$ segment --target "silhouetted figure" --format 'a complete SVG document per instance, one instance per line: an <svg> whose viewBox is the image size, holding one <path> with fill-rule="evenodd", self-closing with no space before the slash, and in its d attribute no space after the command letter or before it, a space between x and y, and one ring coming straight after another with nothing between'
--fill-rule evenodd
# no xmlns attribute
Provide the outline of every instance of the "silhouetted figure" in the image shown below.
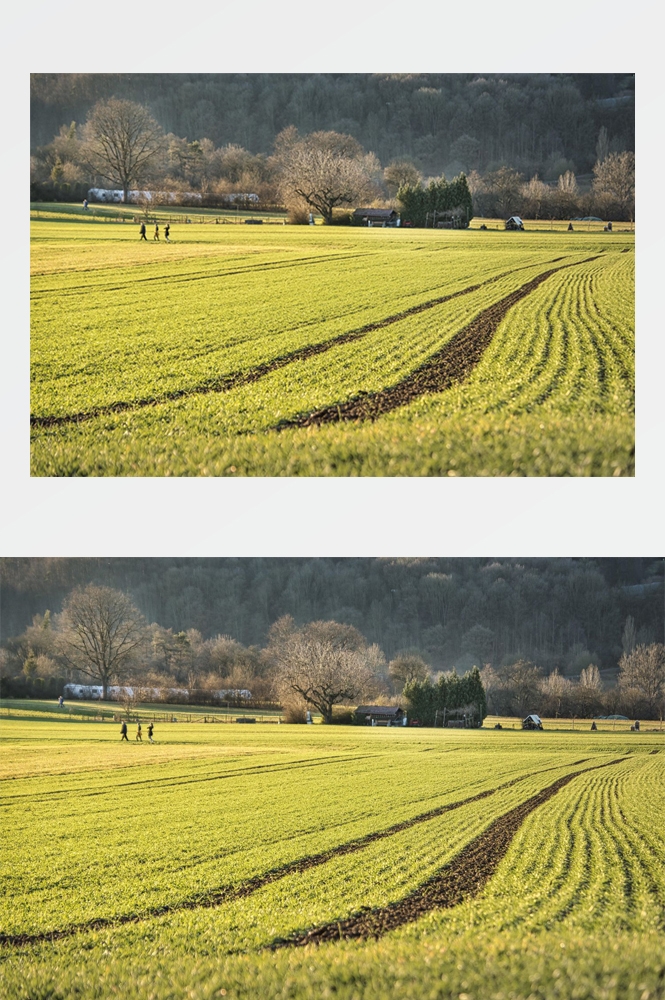
<svg viewBox="0 0 665 1000"><path fill-rule="evenodd" d="M154 743L153 737L154 723L151 721L148 726L147 731L150 743Z"/></svg>
<svg viewBox="0 0 665 1000"><path fill-rule="evenodd" d="M142 727L140 721L137 724L137 730L135 739L142 742Z"/></svg>
<svg viewBox="0 0 665 1000"><path fill-rule="evenodd" d="M154 232L153 241L159 241L159 226L156 222Z"/></svg>
<svg viewBox="0 0 665 1000"><path fill-rule="evenodd" d="M596 722L597 721L593 720L591 726L591 731L597 731L597 727Z"/></svg>
<svg viewBox="0 0 665 1000"><path fill-rule="evenodd" d="M170 223L167 223L164 230L164 234L166 242L170 242L169 238L170 228Z"/></svg>
<svg viewBox="0 0 665 1000"><path fill-rule="evenodd" d="M121 725L121 741L124 740L128 741L127 728L127 724L124 720Z"/></svg>
<svg viewBox="0 0 665 1000"><path fill-rule="evenodd" d="M572 222L570 222L568 227L568 231L570 232L574 231L573 227Z"/></svg>
<svg viewBox="0 0 665 1000"><path fill-rule="evenodd" d="M145 223L142 222L140 226L140 238L141 240L145 240L147 241L146 231L146 227Z"/></svg>

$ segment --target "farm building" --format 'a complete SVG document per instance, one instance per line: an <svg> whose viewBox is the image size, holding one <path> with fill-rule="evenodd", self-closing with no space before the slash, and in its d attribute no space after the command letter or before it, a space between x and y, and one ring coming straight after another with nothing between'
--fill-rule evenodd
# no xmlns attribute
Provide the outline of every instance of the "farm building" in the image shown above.
<svg viewBox="0 0 665 1000"><path fill-rule="evenodd" d="M359 706L355 713L357 720L369 725L400 726L406 725L406 716L401 707L387 706Z"/></svg>
<svg viewBox="0 0 665 1000"><path fill-rule="evenodd" d="M542 721L538 715L534 714L531 714L522 720L522 729L529 730L543 729Z"/></svg>
<svg viewBox="0 0 665 1000"><path fill-rule="evenodd" d="M522 220L519 216L511 216L505 223L505 229L514 231L518 230L523 231L524 227Z"/></svg>
<svg viewBox="0 0 665 1000"><path fill-rule="evenodd" d="M156 204L176 204L180 202L194 202L201 203L202 195L196 192L157 192L134 190L129 190L127 194L127 203L137 203L141 201L150 202L154 200ZM123 191L118 189L89 188L88 193L89 202L114 203L123 203Z"/></svg>
<svg viewBox="0 0 665 1000"><path fill-rule="evenodd" d="M400 218L398 213L393 209L358 208L354 211L352 219L354 224L368 226L395 227L400 225Z"/></svg>

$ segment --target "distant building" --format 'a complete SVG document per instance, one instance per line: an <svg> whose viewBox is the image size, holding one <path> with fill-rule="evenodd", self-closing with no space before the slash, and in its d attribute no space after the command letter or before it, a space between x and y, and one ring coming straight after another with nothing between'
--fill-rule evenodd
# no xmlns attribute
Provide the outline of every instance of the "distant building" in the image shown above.
<svg viewBox="0 0 665 1000"><path fill-rule="evenodd" d="M399 225L399 214L393 209L358 208L354 212L352 218L355 225L387 227L395 227Z"/></svg>
<svg viewBox="0 0 665 1000"><path fill-rule="evenodd" d="M531 714L522 720L522 729L530 730L543 729L542 721L538 715L534 714Z"/></svg>
<svg viewBox="0 0 665 1000"><path fill-rule="evenodd" d="M202 194L195 192L167 192L163 191L155 192L148 191L130 190L127 195L127 203L135 204L141 201L150 202L154 200L156 204L176 204L183 201L192 202L202 202ZM117 189L89 188L88 193L88 201L92 202L113 203L123 203L123 190Z"/></svg>
<svg viewBox="0 0 665 1000"><path fill-rule="evenodd" d="M505 223L505 230L517 230L524 231L524 226L522 221L519 216L511 216Z"/></svg>
<svg viewBox="0 0 665 1000"><path fill-rule="evenodd" d="M406 717L404 712L400 707L388 706L359 706L355 712L356 719L368 725L401 726L406 724Z"/></svg>

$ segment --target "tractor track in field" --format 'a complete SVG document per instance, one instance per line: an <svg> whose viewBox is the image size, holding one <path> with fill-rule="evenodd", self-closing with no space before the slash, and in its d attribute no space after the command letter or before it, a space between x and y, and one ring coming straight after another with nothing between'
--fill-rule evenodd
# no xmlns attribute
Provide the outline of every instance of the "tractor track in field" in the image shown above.
<svg viewBox="0 0 665 1000"><path fill-rule="evenodd" d="M598 255L544 271L480 313L474 320L460 331L444 346L413 372L398 383L383 390L359 395L339 404L334 404L280 422L272 429L279 430L308 427L345 421L372 420L403 406L426 394L437 393L463 381L478 364L492 340L499 325L511 308L519 301L527 296L551 275L565 268L596 260Z"/></svg>
<svg viewBox="0 0 665 1000"><path fill-rule="evenodd" d="M341 940L377 938L419 918L432 910L451 908L479 894L492 877L509 848L515 835L528 815L555 795L574 778L581 774L621 762L622 757L562 777L491 823L489 827L456 855L446 866L402 899L382 907L364 909L343 920L328 922L285 938L276 938L268 947L272 950Z"/></svg>
<svg viewBox="0 0 665 1000"><path fill-rule="evenodd" d="M500 274L455 292L434 298L323 342L309 345L279 356L245 371L235 372L188 388L178 389L156 396L114 403L71 414L57 415L30 415L30 427L45 428L75 424L99 417L110 416L176 401L186 397L227 392L239 387L251 384L289 364L304 361L344 344L359 340L371 332L388 326L494 283L516 271L531 268L535 265L527 265ZM297 417L292 421L278 425L280 429L286 426L304 426L302 417ZM324 412L320 410L309 415L310 422L327 422L314 420L314 414ZM327 409L338 411L338 407L328 407ZM565 258L555 258L551 263ZM547 271L546 276L554 272Z"/></svg>
<svg viewBox="0 0 665 1000"><path fill-rule="evenodd" d="M249 896L260 889L293 874L299 874L341 856L358 852L373 842L384 839L466 805L490 797L499 791L513 786L533 776L531 772L509 780L497 786L461 800L445 804L387 827L316 854L305 856L253 877L235 886L225 886L211 892L137 913L97 919L47 931L35 933L0 934L0 946L27 946L56 941L81 933L114 928L182 911L211 908ZM584 763L587 759L575 762L572 766ZM574 772L572 777L585 772ZM557 768L544 768L545 771Z"/></svg>

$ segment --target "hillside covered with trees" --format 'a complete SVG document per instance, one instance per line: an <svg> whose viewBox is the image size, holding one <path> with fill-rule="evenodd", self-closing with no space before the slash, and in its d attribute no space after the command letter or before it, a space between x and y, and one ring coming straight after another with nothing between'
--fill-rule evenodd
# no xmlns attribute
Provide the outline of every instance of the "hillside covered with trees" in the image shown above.
<svg viewBox="0 0 665 1000"><path fill-rule="evenodd" d="M178 632L196 628L205 639L225 633L246 646L263 646L273 623L287 613L298 623L331 618L355 626L390 657L407 648L421 651L435 669L465 668L479 662L496 666L520 656L536 661L545 668L577 673L592 660L602 668L615 668L622 651L622 635L627 616L633 617L639 642L663 642L663 562L655 559L313 559L89 558L83 559L2 559L2 643L24 631L35 614L57 613L72 588L92 583L118 588L131 596L147 620Z"/></svg>
<svg viewBox="0 0 665 1000"><path fill-rule="evenodd" d="M434 211L467 222L470 217L580 218L594 215L609 219L634 221L634 80L632 76L525 74L517 75L309 74L144 75L36 74L31 77L32 150L31 200L82 200L91 188L122 189L124 202L131 187L137 201L148 191L147 204L153 207L163 200L221 208L251 195L263 208L287 207L293 221L305 222L312 208L328 222L350 222L349 213L333 214L333 208L366 205L401 208L405 223L422 227ZM126 141L121 141L123 163L109 166L109 136L118 139L118 118L124 112L134 119L128 131L139 148L139 169L128 168Z"/></svg>
<svg viewBox="0 0 665 1000"><path fill-rule="evenodd" d="M490 171L504 165L554 181L568 169L583 174L590 173L597 157L596 146L600 130L606 129L610 151L634 150L634 76L613 74L176 74L33 74L31 78L31 143L33 150L50 142L63 124L82 123L96 101L114 96L145 104L165 131L198 142L207 138L216 146L237 145L254 154L270 154L277 135L291 124L301 132L332 130L353 136L385 164L396 158L412 157L426 174Z"/></svg>

